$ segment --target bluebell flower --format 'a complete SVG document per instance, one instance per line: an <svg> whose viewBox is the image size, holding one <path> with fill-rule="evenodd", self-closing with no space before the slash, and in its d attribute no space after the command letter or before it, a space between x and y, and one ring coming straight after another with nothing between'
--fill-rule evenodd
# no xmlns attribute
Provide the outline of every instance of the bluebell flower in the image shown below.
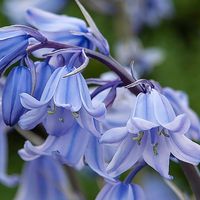
<svg viewBox="0 0 200 200"><path fill-rule="evenodd" d="M8 27L6 28L1 28L0 31L0 73L2 73L6 68L8 66L16 62L21 58L23 57L26 51L27 45L28 47L28 42L29 36L25 33L22 31L18 30L14 31Z"/></svg>
<svg viewBox="0 0 200 200"><path fill-rule="evenodd" d="M39 32L31 28L24 26L10 26L6 27L0 28L0 74L5 71L6 67L7 67L16 62L26 55L26 50L29 44L29 38L33 37L34 38L39 41L42 42L46 40Z"/></svg>
<svg viewBox="0 0 200 200"><path fill-rule="evenodd" d="M159 172L163 176L167 178L171 178L169 175L169 162L170 154L173 154L177 159L196 165L200 162L200 146L186 137L185 134L189 130L190 122L186 115L183 114L176 116L171 104L167 98L154 89L149 89L148 93L140 93L137 97L132 114L125 127L117 127L109 130L104 133L100 141L106 144L119 143L118 148L110 163L107 165L107 171L111 174L116 176L131 168L142 156L146 163Z"/></svg>
<svg viewBox="0 0 200 200"><path fill-rule="evenodd" d="M25 17L26 11L28 8L35 7L52 12L56 12L62 9L67 2L67 0L28 0L30 1L22 0L5 0L3 6L3 10L6 16L14 23L20 24L24 24L26 21Z"/></svg>
<svg viewBox="0 0 200 200"><path fill-rule="evenodd" d="M63 200L72 199L72 196L67 192L70 191L68 181L64 171L63 171L62 167L58 162L53 159L49 157L45 157L43 156L33 161L29 162L26 163L24 169L22 173L22 177L21 184L17 193L15 200L28 200L26 199L35 200L42 200L46 199L51 200Z"/></svg>
<svg viewBox="0 0 200 200"><path fill-rule="evenodd" d="M142 77L143 75L148 73L152 71L154 67L160 63L163 59L163 52L158 48L152 48L154 47L148 48L144 48L140 40L136 38L132 39L126 39L128 40L122 42L118 42L115 49L116 57L119 62L126 66L129 66L132 61L133 63L134 76L138 78Z"/></svg>
<svg viewBox="0 0 200 200"><path fill-rule="evenodd" d="M108 107L107 110L105 118L102 122L103 127L105 131L112 128L126 126L126 124L131 114L131 112L134 106L134 103L136 99L135 95L133 94L127 89L123 87L119 87L116 91L116 97L111 107ZM103 102L109 91L109 89L108 89L101 92L92 99L94 105L98 105ZM119 78L117 75L112 72L106 72L101 75L101 80L106 81L113 81Z"/></svg>
<svg viewBox="0 0 200 200"><path fill-rule="evenodd" d="M33 145L28 141L24 144L24 149L20 150L19 153L22 158L27 161L29 160L33 160L43 155L52 156L59 160L63 163L71 166L75 166L79 164L85 153L87 145L88 145L89 135L90 135L87 131L83 129L74 121L74 122L71 128L66 131L64 135L58 136L48 136L46 140L43 144L39 146L35 146Z"/></svg>
<svg viewBox="0 0 200 200"><path fill-rule="evenodd" d="M21 117L19 124L23 129L31 129L44 120L48 113L54 113L56 107L60 107L71 111L71 112L80 125L85 128L98 135L98 131L96 131L95 120L100 120L105 114L106 110L104 104L101 104L97 107L93 107L88 87L83 77L80 73L70 76L64 78L67 74L71 73L71 67L74 66L75 61L72 58L73 62L67 66L57 68L52 74L47 82L39 101L30 95L25 93L21 94L21 100L22 104L25 108L30 110ZM85 65L85 61L87 64L87 58L79 65ZM81 68L81 66L76 66L79 67Z"/></svg>
<svg viewBox="0 0 200 200"><path fill-rule="evenodd" d="M188 198L183 198L183 196L184 195L178 194L182 196L177 196L177 195L172 188L169 187L163 179L162 181L162 177L159 176L151 171L147 171L149 172L143 174L139 182L142 187L145 194L146 200L153 200L157 199L168 200L175 200L186 199ZM169 181L168 179L167 181Z"/></svg>
<svg viewBox="0 0 200 200"><path fill-rule="evenodd" d="M28 9L27 14L27 20L30 24L38 29L50 40L51 40L63 43L91 49L95 49L96 47L103 53L107 55L109 54L109 47L107 42L97 28L92 19L87 12L80 3L78 3L90 27L87 27L86 22L78 18L61 15L61 16L44 11L34 8Z"/></svg>
<svg viewBox="0 0 200 200"><path fill-rule="evenodd" d="M181 91L176 91L170 88L163 88L163 93L168 99L172 105L174 110L177 115L180 114L185 113L190 120L191 124L190 128L186 134L189 138L197 140L200 140L200 121L196 113L189 107L189 103L187 94Z"/></svg>
<svg viewBox="0 0 200 200"><path fill-rule="evenodd" d="M164 19L171 17L174 11L172 2L170 1L172 0L150 0L138 1L126 0L125 8L126 8L127 13L129 16L131 23L132 21L134 31L138 32L144 24L145 25L154 26L158 25L161 20Z"/></svg>
<svg viewBox="0 0 200 200"><path fill-rule="evenodd" d="M102 175L102 176L106 176L106 163L104 157L104 145L100 144L97 137L91 135L91 133L84 129L77 123L75 119L71 118L71 122L69 116L64 119L65 120L71 124L71 128L67 124L68 129L64 126L62 131L57 121L45 121L48 122L44 125L47 130L48 131L53 125L53 129L59 133L61 132L64 133L59 135L53 136L55 135L49 135L42 145L35 146L28 141L25 143L24 148L19 151L20 156L26 161L33 160L43 155L52 156L63 163L72 166L78 166L85 156L85 162L96 172ZM68 111L62 109L66 112Z"/></svg>
<svg viewBox="0 0 200 200"><path fill-rule="evenodd" d="M96 198L96 200L144 200L145 198L144 192L143 191L141 187L135 184L127 184L122 182L118 182L113 184L108 183L105 185Z"/></svg>
<svg viewBox="0 0 200 200"><path fill-rule="evenodd" d="M3 91L2 102L2 106L3 118L6 125L12 126L16 124L21 116L23 114L25 110L20 101L20 93L26 92L26 93L30 94L32 89L32 78L30 70L26 67L22 66L18 66L18 67L13 68L9 74L6 80L5 86Z"/></svg>
<svg viewBox="0 0 200 200"><path fill-rule="evenodd" d="M43 155L50 156L55 158L65 164L75 167L80 168L80 163L82 163L81 166L83 166L83 161L88 164L91 169L102 176L110 180L114 181L113 177L112 177L106 172L106 168L107 164L106 161L106 157L108 157L108 151L105 147L105 145L99 143L99 138L92 135L89 131L84 128L82 128L72 115L70 111L63 108L59 108L57 107L54 114L48 115L43 122L43 124L49 135L42 145L35 146L28 141L25 143L24 148L19 151L21 158L27 161L35 159ZM95 124L96 128L100 127L97 121ZM60 117L56 112L64 114ZM85 123L92 123L90 120ZM34 116L34 113L31 114Z"/></svg>

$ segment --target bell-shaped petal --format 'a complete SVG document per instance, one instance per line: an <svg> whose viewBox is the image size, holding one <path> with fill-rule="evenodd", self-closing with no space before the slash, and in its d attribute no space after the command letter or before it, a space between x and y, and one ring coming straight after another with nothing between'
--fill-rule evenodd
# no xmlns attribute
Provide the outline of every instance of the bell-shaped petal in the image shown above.
<svg viewBox="0 0 200 200"><path fill-rule="evenodd" d="M25 55L25 52L28 45L28 40L29 36L28 35L18 31L17 33L13 32L15 33L10 32L11 36L9 36L9 30L7 33L4 27L4 30L0 29L0 35L2 31L4 36L5 34L5 37L0 36L0 73L4 72L6 68L15 62L16 62Z"/></svg>
<svg viewBox="0 0 200 200"><path fill-rule="evenodd" d="M38 146L33 146L30 142L26 142L23 149L19 151L20 156L25 160L33 160L43 155L53 156L64 163L69 165L72 166L77 166L85 153L89 138L90 134L79 126L76 122L75 122L73 126L68 130L67 130L65 134L61 136L48 136L46 140L42 145Z"/></svg>
<svg viewBox="0 0 200 200"><path fill-rule="evenodd" d="M49 65L47 61L43 61L45 62L39 62L35 63L36 77L36 81L34 90L34 94L33 96L37 99L39 100L40 99L47 82L48 81L50 77L53 72L53 68Z"/></svg>
<svg viewBox="0 0 200 200"><path fill-rule="evenodd" d="M46 130L49 135L61 136L67 133L69 129L71 129L74 123L74 118L69 110L63 109L65 108L56 107L54 112L48 114L43 121L43 124Z"/></svg>
<svg viewBox="0 0 200 200"><path fill-rule="evenodd" d="M45 11L36 8L32 8L27 10L27 19L29 23L40 30L49 40L53 40L58 42L65 43L72 45L89 48L93 48L93 46L89 40L85 37L81 35L82 36L77 36L73 34L73 30L75 32L81 32L88 33L88 29L85 22L82 20L74 17L62 16L61 16Z"/></svg>
<svg viewBox="0 0 200 200"><path fill-rule="evenodd" d="M85 80L81 74L80 73L77 77L78 81L78 87L80 92L80 96L83 106L88 113L90 115L97 119L100 118L104 117L106 110L105 105L102 103L99 104L98 107L94 107L92 103L88 87Z"/></svg>
<svg viewBox="0 0 200 200"><path fill-rule="evenodd" d="M74 75L66 78L61 77L59 83L54 97L55 105L59 107L63 107L69 109L73 112L76 112L80 110L82 105L82 104L78 87L77 79L77 75L79 74Z"/></svg>
<svg viewBox="0 0 200 200"><path fill-rule="evenodd" d="M186 136L182 135L182 136L175 134L171 134L171 136L168 141L167 139L168 145L168 147L173 155L180 160L196 165L200 162L200 145L187 138Z"/></svg>
<svg viewBox="0 0 200 200"><path fill-rule="evenodd" d="M141 157L143 153L146 142L146 140L144 137L139 146L138 143L131 138L131 135L128 135L121 143L118 148L112 159L108 165L106 169L109 174L115 177L121 174L134 165Z"/></svg>
<svg viewBox="0 0 200 200"><path fill-rule="evenodd" d="M126 127L117 127L119 128L114 128L107 131L106 131L100 139L100 142L105 144L107 143L109 144L121 142L127 135L128 133L128 131Z"/></svg>
<svg viewBox="0 0 200 200"><path fill-rule="evenodd" d="M106 172L106 167L107 165L105 161L105 156L104 145L100 144L97 137L93 136L90 136L90 138L85 155L85 159L86 163L90 166L91 169L103 177L109 180L114 181L115 181L113 177L114 176L109 176L111 175Z"/></svg>
<svg viewBox="0 0 200 200"><path fill-rule="evenodd" d="M184 113L189 119L191 123L190 128L186 134L189 137L193 139L199 140L200 138L200 121L197 115L189 106L188 98L186 94L184 92L180 91L176 91L170 88L164 88L163 91L163 93L168 99L172 105L174 110L177 113L175 114L180 114Z"/></svg>
<svg viewBox="0 0 200 200"><path fill-rule="evenodd" d="M9 74L6 81L3 93L2 102L2 109L4 122L8 125L12 126L12 125L16 124L21 116L24 112L25 110L20 101L20 94L24 92L29 94L31 93L32 85L32 79L30 70L26 67L22 66L18 66L18 67L13 68L11 72Z"/></svg>
<svg viewBox="0 0 200 200"><path fill-rule="evenodd" d="M142 189L139 185L133 184L128 184L121 182L116 182L118 183L111 184L107 183L100 192L96 198L96 200L142 200L146 199L144 193Z"/></svg>
<svg viewBox="0 0 200 200"><path fill-rule="evenodd" d="M143 157L146 163L159 172L164 177L170 179L171 177L169 174L169 166L170 154L170 150L166 142L164 137L160 137L159 142L154 148L152 144L151 145L150 133L147 137L147 143L145 148L144 150Z"/></svg>
<svg viewBox="0 0 200 200"><path fill-rule="evenodd" d="M29 44L29 38L33 37L34 38L39 41L42 42L46 40L47 39L43 36L36 30L32 28L24 26L17 25L15 26L11 26L0 28L0 74L5 71L7 67L21 59L26 54L26 50Z"/></svg>
<svg viewBox="0 0 200 200"><path fill-rule="evenodd" d="M53 200L65 200L70 199L70 197L68 193L69 191L69 184L66 176L63 170L61 165L53 159L49 157L41 157L37 159L26 163L23 171L22 176L21 184L17 193L15 200L28 200L26 199L35 200L42 200L46 199Z"/></svg>
<svg viewBox="0 0 200 200"><path fill-rule="evenodd" d="M30 130L37 126L38 124L42 123L45 118L46 118L48 113L47 112L47 107L45 106L37 109L33 109L29 111L28 111L20 117L19 121L18 122L19 126L23 129L26 130Z"/></svg>

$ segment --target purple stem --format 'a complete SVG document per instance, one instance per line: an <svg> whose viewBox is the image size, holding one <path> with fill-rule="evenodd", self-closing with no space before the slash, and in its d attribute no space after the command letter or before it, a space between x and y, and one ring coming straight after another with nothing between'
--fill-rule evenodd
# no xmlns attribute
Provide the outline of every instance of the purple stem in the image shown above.
<svg viewBox="0 0 200 200"><path fill-rule="evenodd" d="M180 164L183 171L186 177L193 192L197 200L200 200L200 174L198 168L188 163L181 161L180 160Z"/></svg>
<svg viewBox="0 0 200 200"><path fill-rule="evenodd" d="M91 97L92 99L96 96L101 92L116 85L121 86L122 84L123 83L119 80L114 80L116 81L111 81L104 85L100 86L92 92Z"/></svg>
<svg viewBox="0 0 200 200"><path fill-rule="evenodd" d="M109 68L109 69L117 74L125 85L128 85L136 81L136 79L131 76L126 70L123 66L110 56L109 57L98 52L88 49L84 49L85 52L88 57L95 59L102 63ZM59 43L52 41L46 41L46 42L35 45L31 47L27 50L27 53L30 54L35 51L42 48L53 48L59 50L57 49L76 48L82 48L80 47ZM136 87L128 89L136 95L142 92L142 88L139 86Z"/></svg>
<svg viewBox="0 0 200 200"><path fill-rule="evenodd" d="M141 161L140 161L137 163L136 164L132 171L130 172L124 181L124 183L129 184L130 184L135 176L141 169L147 165L145 161L143 160Z"/></svg>

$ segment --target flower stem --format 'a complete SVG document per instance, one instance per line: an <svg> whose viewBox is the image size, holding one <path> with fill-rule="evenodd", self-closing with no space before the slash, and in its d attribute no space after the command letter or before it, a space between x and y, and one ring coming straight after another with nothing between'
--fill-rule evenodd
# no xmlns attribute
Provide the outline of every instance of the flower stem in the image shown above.
<svg viewBox="0 0 200 200"><path fill-rule="evenodd" d="M139 161L138 161L131 172L130 172L124 181L124 183L129 184L130 184L135 176L141 169L147 165L145 161L143 160Z"/></svg>
<svg viewBox="0 0 200 200"><path fill-rule="evenodd" d="M76 172L73 168L66 165L65 167L68 177L70 180L71 185L74 193L77 195L80 200L84 200L85 198L83 194L83 192L79 183L79 182Z"/></svg>
<svg viewBox="0 0 200 200"><path fill-rule="evenodd" d="M188 163L186 163L182 161L180 161L180 164L183 171L193 192L197 200L200 200L200 175L199 171L197 167L192 165Z"/></svg>
<svg viewBox="0 0 200 200"><path fill-rule="evenodd" d="M136 79L129 74L131 73L128 73L125 67L124 67L113 58L110 56L102 55L104 54L88 49L84 49L85 53L88 57L92 58L102 63L106 66L112 71L116 73L120 78L122 82L126 85L128 85L136 81ZM81 47L74 46L60 43L52 41L45 41L44 43L40 43L31 47L27 50L27 54L30 54L35 51L42 48L48 48L59 49L74 48L81 49ZM142 91L142 88L139 86L132 88L129 89L130 91L136 95Z"/></svg>

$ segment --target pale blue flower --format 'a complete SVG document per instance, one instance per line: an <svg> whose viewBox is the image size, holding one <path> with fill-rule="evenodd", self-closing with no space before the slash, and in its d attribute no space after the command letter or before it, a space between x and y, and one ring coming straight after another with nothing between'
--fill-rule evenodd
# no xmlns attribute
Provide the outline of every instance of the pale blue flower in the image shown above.
<svg viewBox="0 0 200 200"><path fill-rule="evenodd" d="M75 166L79 164L85 153L89 138L90 134L85 130L80 127L74 120L72 125L67 131L65 127L65 132L63 135L59 136L48 136L44 143L43 144L38 146L34 146L28 141L24 144L24 149L20 150L19 153L22 158L27 161L29 160L33 160L43 155L52 156L56 157L59 160L66 164L71 166ZM54 122L53 125L55 126L59 126Z"/></svg>
<svg viewBox="0 0 200 200"><path fill-rule="evenodd" d="M36 78L34 85L35 83L34 88L34 92L33 96L37 99L40 99L43 91L45 87L47 82L52 74L54 70L54 69L48 62L48 60L46 60L42 62L36 62L33 67L36 69L34 69L35 71L35 80Z"/></svg>
<svg viewBox="0 0 200 200"><path fill-rule="evenodd" d="M29 40L30 38L34 38L38 41L43 43L46 39L45 37L41 35L38 31L29 27L17 25L15 26L9 26L1 28L0 29L0 74L2 74L6 69L6 68L20 60L20 59L26 55L26 50L29 44Z"/></svg>
<svg viewBox="0 0 200 200"><path fill-rule="evenodd" d="M197 140L200 140L200 121L196 113L189 107L189 103L187 94L181 91L176 91L170 88L163 88L163 93L168 99L172 105L174 110L177 115L180 114L185 113L190 120L191 124L190 128L186 134L189 138Z"/></svg>
<svg viewBox="0 0 200 200"><path fill-rule="evenodd" d="M172 2L170 1L172 0L142 0L144 1L136 0L134 1L130 0L126 0L126 2L125 7L131 21L132 22L134 31L138 32L144 24L145 25L154 26L158 25L161 20L164 19L171 17L174 11Z"/></svg>
<svg viewBox="0 0 200 200"><path fill-rule="evenodd" d="M131 114L132 110L134 106L134 103L136 99L135 95L133 94L127 89L123 87L119 88L116 89L116 97L112 105L113 106L108 107L107 110L105 117L105 120L102 121L102 123L104 130L105 131L112 128L125 126ZM93 104L98 106L99 104L103 102L106 97L107 96L110 89L107 89L101 92L92 99ZM115 80L119 78L115 73L111 72L107 72L102 74L100 78L101 78L102 81L110 82ZM92 88L93 92L94 88Z"/></svg>
<svg viewBox="0 0 200 200"><path fill-rule="evenodd" d="M17 193L15 200L28 200L26 199L33 200L65 200L70 199L70 195L68 194L69 188L69 184L67 180L67 178L64 171L63 171L62 167L58 162L53 159L49 157L45 157L43 156L33 161L27 162L22 173L22 177L21 184Z"/></svg>
<svg viewBox="0 0 200 200"><path fill-rule="evenodd" d="M134 39L128 39L124 41L120 42L118 42L115 48L116 57L119 62L126 66L130 66L131 62L133 67L134 77L139 78L153 70L155 66L162 62L164 56L162 51L158 48L153 47L147 48L143 47L141 42L138 38L134 37Z"/></svg>
<svg viewBox="0 0 200 200"><path fill-rule="evenodd" d="M105 185L96 198L96 200L144 200L145 198L144 193L141 187L135 184L127 184L122 182L118 182L113 184L108 183Z"/></svg>
<svg viewBox="0 0 200 200"><path fill-rule="evenodd" d="M95 120L100 120L105 114L106 110L104 104L101 104L97 107L93 107L88 87L82 75L78 73L72 76L64 77L66 74L70 73L75 62L71 62L68 66L62 67L57 68L52 74L47 82L42 94L40 100L38 100L31 96L25 93L21 94L21 99L22 105L26 108L30 110L21 117L19 124L23 129L30 129L34 128L37 124L41 123L46 118L48 113L53 114L56 107L61 107L67 110L70 110L73 115L80 125L90 131L94 134L98 135L95 124ZM85 58L80 65L85 65L85 62L88 60Z"/></svg>
<svg viewBox="0 0 200 200"><path fill-rule="evenodd" d="M20 30L13 30L13 28L11 27L0 28L0 73L4 72L5 68L16 62L23 57L26 51L26 49L28 45L28 40L30 36L28 36L28 34Z"/></svg>
<svg viewBox="0 0 200 200"><path fill-rule="evenodd" d="M148 173L144 173L140 180L140 184L142 187L145 194L146 200L154 200L158 199L167 200L179 200L181 199L179 195L178 197L175 192L168 186L165 181L161 179L163 178L150 171ZM184 197L182 196L181 196L182 198ZM186 199L188 198L183 198Z"/></svg>
<svg viewBox="0 0 200 200"><path fill-rule="evenodd" d="M77 3L85 17L90 27L88 27L86 23L82 20L78 18L61 15L57 15L49 12L43 11L39 9L33 8L27 10L27 19L30 24L35 27L39 30L50 40L56 41L61 43L83 47L91 49L95 49L96 47L103 53L107 55L109 54L109 48L108 44L106 40L99 31L92 19L87 12L80 3Z"/></svg>
<svg viewBox="0 0 200 200"><path fill-rule="evenodd" d="M64 7L67 2L67 0L26 0L5 0L3 6L3 10L6 16L14 23L21 24L26 22L25 15L26 15L26 11L28 8L35 7L52 12L56 12L60 10Z"/></svg>
<svg viewBox="0 0 200 200"><path fill-rule="evenodd" d="M196 165L200 162L200 146L186 137L185 134L189 130L190 122L185 114L176 116L171 104L169 102L167 98L154 89L149 89L148 93L140 93L137 97L132 116L130 118L125 127L116 127L105 132L100 141L106 144L120 143L116 152L107 168L107 172L116 176L131 168L142 156L146 163L159 172L163 177L170 178L169 173L169 162L170 154L172 154L178 159Z"/></svg>

